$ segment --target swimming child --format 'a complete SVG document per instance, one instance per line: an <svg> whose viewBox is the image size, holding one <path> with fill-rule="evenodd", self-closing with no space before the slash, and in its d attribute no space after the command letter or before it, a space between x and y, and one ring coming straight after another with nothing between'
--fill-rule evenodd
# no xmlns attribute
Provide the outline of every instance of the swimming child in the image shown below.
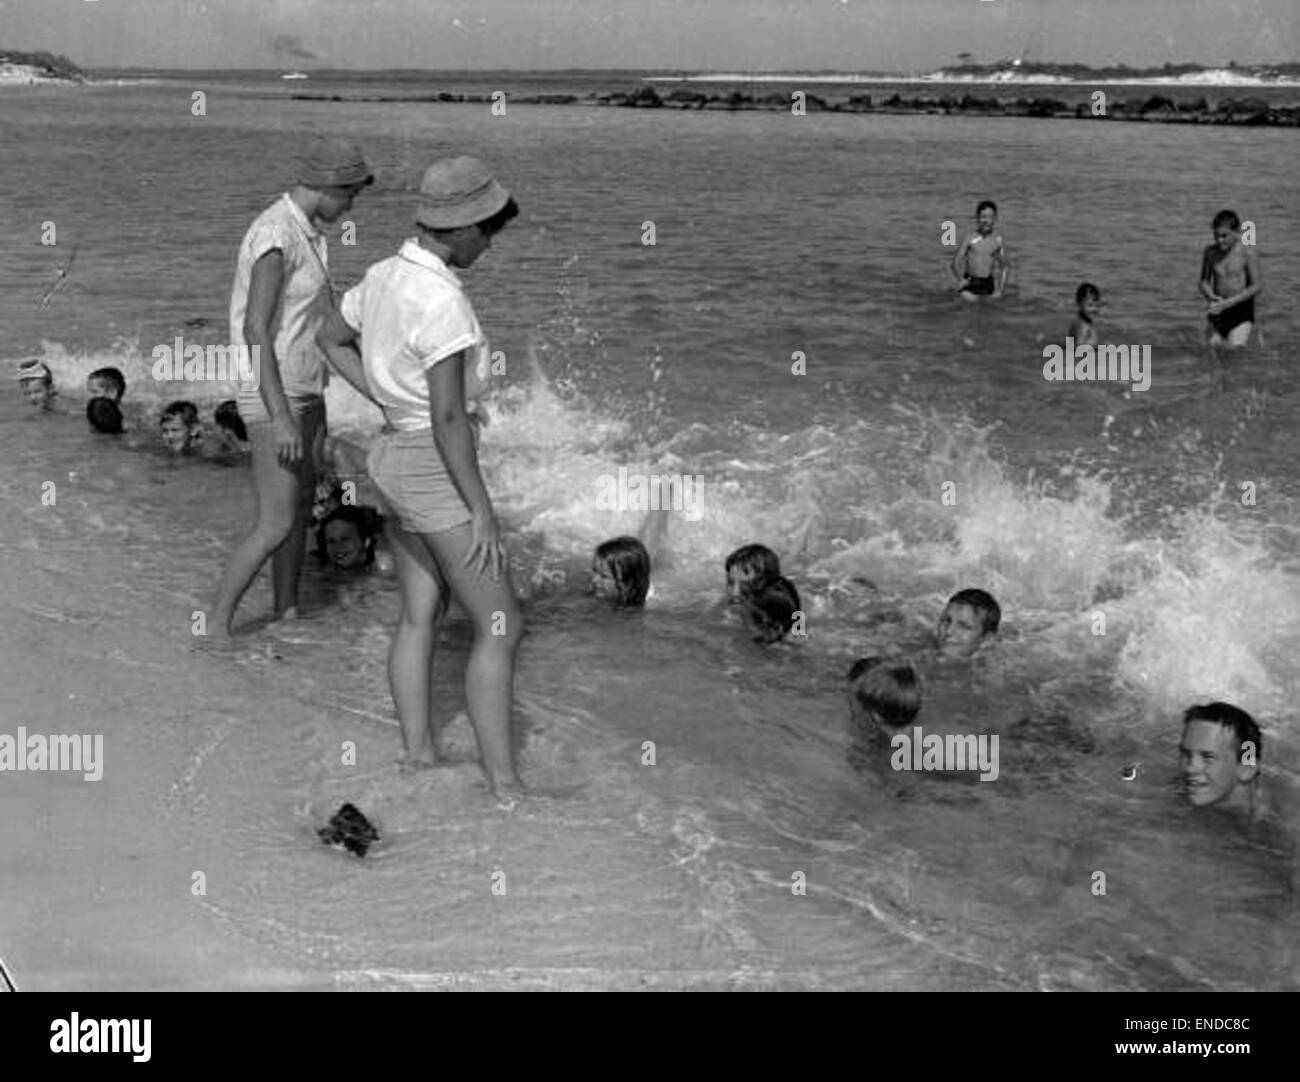
<svg viewBox="0 0 1300 1082"><path fill-rule="evenodd" d="M726 557L725 564L728 603L738 604L749 594L761 589L769 581L780 577L779 559L776 553L762 544L747 544L736 549Z"/></svg>
<svg viewBox="0 0 1300 1082"><path fill-rule="evenodd" d="M201 434L198 411L195 405L187 401L176 401L169 404L163 411L159 419L161 441L169 451L177 455L192 453L196 450Z"/></svg>
<svg viewBox="0 0 1300 1082"><path fill-rule="evenodd" d="M634 607L643 605L649 590L650 576L650 557L644 545L635 537L623 536L605 542L597 547L593 556L590 581L590 591L600 598L612 601L621 607Z"/></svg>
<svg viewBox="0 0 1300 1082"><path fill-rule="evenodd" d="M1184 799L1194 808L1217 806L1242 809L1253 819L1264 812L1260 770L1262 738L1259 726L1248 713L1223 701L1189 707L1183 717L1183 733L1179 749Z"/></svg>
<svg viewBox="0 0 1300 1082"><path fill-rule="evenodd" d="M372 508L350 505L340 505L330 511L316 529L317 558L338 570L355 572L369 570L375 562L376 530L375 513Z"/></svg>
<svg viewBox="0 0 1300 1082"><path fill-rule="evenodd" d="M99 397L108 399L115 404L120 404L126 390L126 383L123 373L115 367L104 367L91 372L87 378L86 391L92 398Z"/></svg>
<svg viewBox="0 0 1300 1082"><path fill-rule="evenodd" d="M1258 259L1253 246L1242 245L1240 236L1241 222L1235 211L1224 209L1214 217L1211 228L1216 242L1207 246L1204 252L1199 287L1207 302L1207 337L1211 347L1241 348L1247 345L1256 321L1255 298L1261 287Z"/></svg>
<svg viewBox="0 0 1300 1082"><path fill-rule="evenodd" d="M92 429L98 433L118 435L124 432L122 413L116 402L108 396L96 396L87 403L86 415Z"/></svg>
<svg viewBox="0 0 1300 1082"><path fill-rule="evenodd" d="M950 659L970 658L987 639L996 633L1001 620L1001 610L995 599L985 591L977 589L963 589L950 597L939 619L936 635L940 656Z"/></svg>
<svg viewBox="0 0 1300 1082"><path fill-rule="evenodd" d="M1076 347L1084 345L1095 346L1099 343L1094 321L1100 309L1101 297L1098 288L1090 282L1083 282L1076 291L1077 312L1068 332Z"/></svg>
<svg viewBox="0 0 1300 1082"><path fill-rule="evenodd" d="M878 656L858 659L849 670L847 678L851 716L855 724L861 726L873 723L884 727L896 729L912 723L920 711L922 703L922 689L919 675L913 666L906 662L890 662Z"/></svg>
<svg viewBox="0 0 1300 1082"><path fill-rule="evenodd" d="M239 413L236 400L231 399L224 401L218 405L214 412L214 422L220 434L230 437L227 443L231 440L236 442L238 449L244 449L248 443L248 435L243 421Z"/></svg>
<svg viewBox="0 0 1300 1082"><path fill-rule="evenodd" d="M766 644L778 643L799 626L803 615L797 590L789 579L779 576L764 583L759 589L748 592L743 598L745 620L753 635L754 641Z"/></svg>
<svg viewBox="0 0 1300 1082"><path fill-rule="evenodd" d="M44 363L34 358L19 363L17 373L21 392L31 405L43 411L53 411L55 393L52 373Z"/></svg>
<svg viewBox="0 0 1300 1082"><path fill-rule="evenodd" d="M976 207L976 232L969 235L962 243L954 256L951 269L961 294L968 299L982 295L1002 296L1009 266L1002 236L994 232L997 222L997 206L991 200L983 200Z"/></svg>

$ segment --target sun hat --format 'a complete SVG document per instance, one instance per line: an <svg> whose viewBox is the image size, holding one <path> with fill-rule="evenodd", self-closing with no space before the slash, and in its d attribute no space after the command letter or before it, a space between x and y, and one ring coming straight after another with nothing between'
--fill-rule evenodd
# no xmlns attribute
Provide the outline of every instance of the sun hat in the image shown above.
<svg viewBox="0 0 1300 1082"><path fill-rule="evenodd" d="M52 382L52 374L49 368L39 359L28 359L18 363L17 370L17 377L20 381L32 379L41 379Z"/></svg>
<svg viewBox="0 0 1300 1082"><path fill-rule="evenodd" d="M426 169L421 182L416 218L417 224L436 229L453 229L476 224L490 218L507 205L511 198L510 193L497 182L484 164L477 158L462 156L437 161Z"/></svg>
<svg viewBox="0 0 1300 1082"><path fill-rule="evenodd" d="M316 138L307 148L300 161L298 180L303 186L316 189L372 184L374 179L359 147L350 141L336 138Z"/></svg>

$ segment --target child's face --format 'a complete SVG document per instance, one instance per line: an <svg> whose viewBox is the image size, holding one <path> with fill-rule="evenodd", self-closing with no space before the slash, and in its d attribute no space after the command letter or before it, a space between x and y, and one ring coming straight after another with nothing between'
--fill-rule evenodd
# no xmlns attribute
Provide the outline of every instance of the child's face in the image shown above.
<svg viewBox="0 0 1300 1082"><path fill-rule="evenodd" d="M1100 299L1094 296L1086 296L1082 302L1080 302L1078 311L1081 318L1090 323L1094 321L1100 310Z"/></svg>
<svg viewBox="0 0 1300 1082"><path fill-rule="evenodd" d="M20 381L20 391L32 406L43 409L48 407L52 399L52 389L49 383L43 379L29 379Z"/></svg>
<svg viewBox="0 0 1300 1082"><path fill-rule="evenodd" d="M180 416L171 416L162 421L160 427L161 440L166 448L174 454L181 454L189 450L193 442L194 434L192 429Z"/></svg>
<svg viewBox="0 0 1300 1082"><path fill-rule="evenodd" d="M971 605L949 603L945 608L938 622L937 636L940 653L950 657L969 657L977 650L984 638L983 618Z"/></svg>
<svg viewBox="0 0 1300 1082"><path fill-rule="evenodd" d="M593 558L590 576L590 591L600 598L607 600L618 600L619 596L618 585L611 568L608 563L597 558Z"/></svg>
<svg viewBox="0 0 1300 1082"><path fill-rule="evenodd" d="M99 377L90 377L87 381L86 390L89 397L105 397L116 403L120 403L120 396L115 385L111 382Z"/></svg>
<svg viewBox="0 0 1300 1082"><path fill-rule="evenodd" d="M1229 252L1238 240L1238 231L1233 229L1226 224L1213 228L1213 235L1216 243L1222 252Z"/></svg>
<svg viewBox="0 0 1300 1082"><path fill-rule="evenodd" d="M747 567L736 563L727 573L727 595L729 603L738 604L757 589L763 577L761 569L754 567Z"/></svg>
<svg viewBox="0 0 1300 1082"><path fill-rule="evenodd" d="M1257 768L1240 763L1233 729L1211 722L1198 720L1186 724L1180 747L1180 763L1185 798L1194 808L1213 805L1230 797L1238 785L1250 780Z"/></svg>
<svg viewBox="0 0 1300 1082"><path fill-rule="evenodd" d="M976 217L977 229L983 235L987 235L992 232L996 224L996 212L991 209L986 207L979 211Z"/></svg>
<svg viewBox="0 0 1300 1082"><path fill-rule="evenodd" d="M342 520L333 520L324 529L324 544L327 558L336 568L344 570L355 568L364 564L366 553L365 544L355 524Z"/></svg>

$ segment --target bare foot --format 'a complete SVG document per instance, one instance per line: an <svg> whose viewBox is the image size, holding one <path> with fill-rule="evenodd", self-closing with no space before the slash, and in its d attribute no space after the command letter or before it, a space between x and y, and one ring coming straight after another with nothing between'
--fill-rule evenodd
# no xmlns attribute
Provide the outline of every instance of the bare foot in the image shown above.
<svg viewBox="0 0 1300 1082"><path fill-rule="evenodd" d="M416 756L404 755L397 760L400 773L405 776L411 775L436 768L438 764L435 758L430 754L423 754Z"/></svg>

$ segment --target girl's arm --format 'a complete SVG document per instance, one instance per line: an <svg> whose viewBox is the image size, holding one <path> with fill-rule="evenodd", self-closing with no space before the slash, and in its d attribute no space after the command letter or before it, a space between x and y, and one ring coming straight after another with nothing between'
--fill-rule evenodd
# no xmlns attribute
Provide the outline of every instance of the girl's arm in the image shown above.
<svg viewBox="0 0 1300 1082"><path fill-rule="evenodd" d="M472 542L465 563L479 573L490 568L493 578L498 578L506 562L493 509L480 472L471 424L464 402L464 367L469 359L468 351L462 351L433 365L426 373L434 443L450 475L472 515Z"/></svg>
<svg viewBox="0 0 1300 1082"><path fill-rule="evenodd" d="M367 400L375 402L366 381L363 364L356 345L357 333L335 308L317 333L316 339L332 368L336 371Z"/></svg>

